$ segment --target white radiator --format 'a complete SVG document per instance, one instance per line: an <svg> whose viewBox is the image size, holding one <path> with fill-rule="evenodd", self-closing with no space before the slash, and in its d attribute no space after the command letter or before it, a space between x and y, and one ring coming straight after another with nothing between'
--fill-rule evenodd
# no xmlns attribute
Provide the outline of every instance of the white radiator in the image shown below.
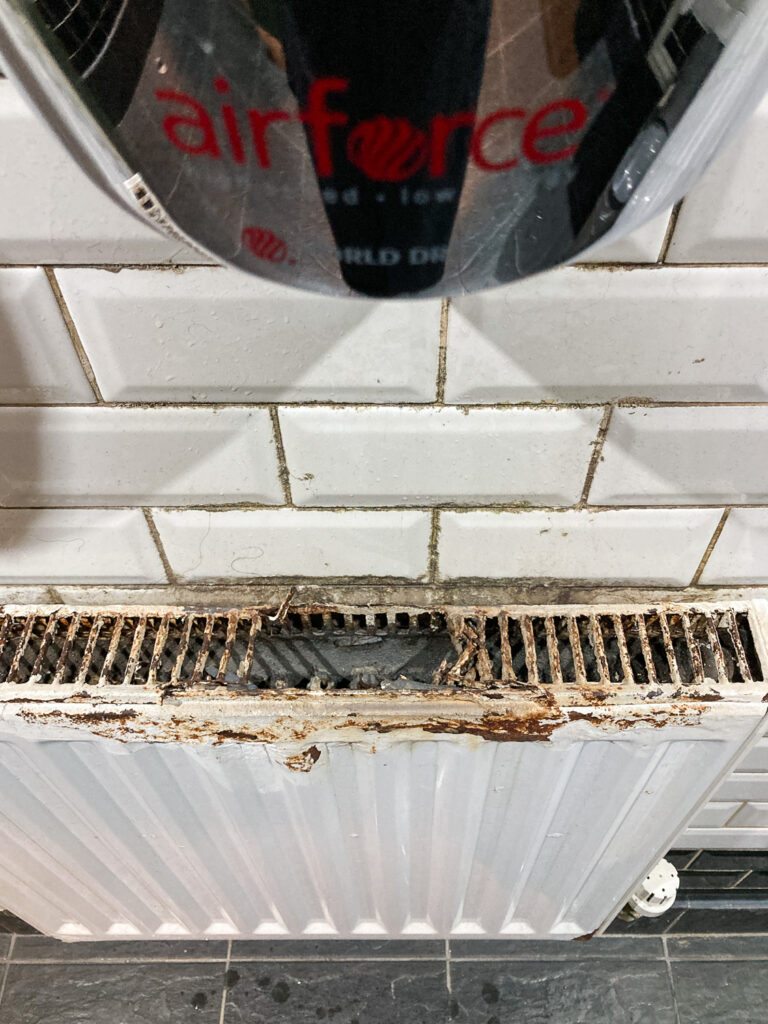
<svg viewBox="0 0 768 1024"><path fill-rule="evenodd" d="M10 644L0 698L0 904L45 932L62 938L479 936L578 938L603 927L758 733L766 708L760 663L765 664L760 614L753 606L740 610L755 646L753 653L725 644L737 624L718 609L668 610L661 627L656 610L619 609L596 616L570 609L467 611L447 619L455 653L453 665L439 664L431 686L377 681L368 639L392 635L394 612L338 613L328 641L347 657L357 649L366 688L337 688L315 668L307 689L254 684L262 644L286 643L281 659L311 660L287 621L253 612L224 615L217 648L217 618L164 609L153 615L6 609L5 642ZM411 611L409 637L419 650L436 639ZM663 679L658 654L667 638L677 673ZM696 647L686 679L680 643ZM324 629L306 613L306 625L322 640ZM636 677L641 654L652 676ZM719 648L709 669L713 626ZM165 656L165 646L178 634L178 645Z"/></svg>

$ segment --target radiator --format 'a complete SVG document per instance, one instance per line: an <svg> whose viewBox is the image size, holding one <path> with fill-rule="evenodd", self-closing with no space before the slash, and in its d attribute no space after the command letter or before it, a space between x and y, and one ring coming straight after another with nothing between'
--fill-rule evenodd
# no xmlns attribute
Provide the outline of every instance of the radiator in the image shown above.
<svg viewBox="0 0 768 1024"><path fill-rule="evenodd" d="M509 937L575 939L601 930L765 726L765 607L755 602L739 606L444 609L271 608L201 612L182 609L4 609L0 634L0 904L46 933L64 939L182 937Z"/></svg>

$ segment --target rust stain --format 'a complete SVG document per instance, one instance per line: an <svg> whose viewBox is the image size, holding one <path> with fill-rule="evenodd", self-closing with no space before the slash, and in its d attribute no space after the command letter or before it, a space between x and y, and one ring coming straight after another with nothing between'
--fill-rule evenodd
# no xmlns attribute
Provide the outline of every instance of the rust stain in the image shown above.
<svg viewBox="0 0 768 1024"><path fill-rule="evenodd" d="M305 772L309 772L319 759L321 754L320 750L315 744L300 753L286 758L284 762L289 769L296 771Z"/></svg>
<svg viewBox="0 0 768 1024"><path fill-rule="evenodd" d="M575 937L573 941L589 941L594 937L598 930L598 927L592 931L583 935Z"/></svg>

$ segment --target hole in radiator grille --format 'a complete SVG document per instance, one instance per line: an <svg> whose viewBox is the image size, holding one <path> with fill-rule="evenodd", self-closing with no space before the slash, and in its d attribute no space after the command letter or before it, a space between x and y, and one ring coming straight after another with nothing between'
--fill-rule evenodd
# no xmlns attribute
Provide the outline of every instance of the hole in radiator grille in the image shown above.
<svg viewBox="0 0 768 1024"><path fill-rule="evenodd" d="M31 686L188 688L224 686L243 689L376 690L422 690L436 688L545 688L555 686L636 687L648 697L713 684L737 684L764 679L748 611L728 609L642 610L635 613L556 614L462 613L455 610L296 608L287 611L253 610L214 614L180 611L141 614L69 611L16 613L0 616L0 685L15 689Z"/></svg>

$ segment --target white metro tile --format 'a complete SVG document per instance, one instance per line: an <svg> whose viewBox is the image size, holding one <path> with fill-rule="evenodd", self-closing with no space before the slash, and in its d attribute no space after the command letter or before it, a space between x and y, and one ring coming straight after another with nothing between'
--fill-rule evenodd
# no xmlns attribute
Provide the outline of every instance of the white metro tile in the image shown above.
<svg viewBox="0 0 768 1024"><path fill-rule="evenodd" d="M763 772L768 773L768 737L759 741L742 759L738 765L739 771L750 772Z"/></svg>
<svg viewBox="0 0 768 1024"><path fill-rule="evenodd" d="M739 772L731 774L719 787L717 791L717 799L727 801L768 801L768 774L760 772L756 773Z"/></svg>
<svg viewBox="0 0 768 1024"><path fill-rule="evenodd" d="M0 263L76 263L163 262L173 259L185 262L200 262L205 258L151 228L122 208L91 182L53 133L29 107L10 81L0 81L0 132L3 142L0 152Z"/></svg>
<svg viewBox="0 0 768 1024"><path fill-rule="evenodd" d="M728 823L730 828L768 828L768 777L767 779L762 801L750 801L745 804Z"/></svg>
<svg viewBox="0 0 768 1024"><path fill-rule="evenodd" d="M617 409L613 415L589 497L590 503L596 505L631 504L679 504L758 503L768 498L768 407L712 407Z"/></svg>
<svg viewBox="0 0 768 1024"><path fill-rule="evenodd" d="M673 584L688 585L695 572L719 519L717 510L650 510L566 511L562 512L524 511L517 513L482 511L440 513L439 571L442 578L480 577L516 579L544 579Z"/></svg>
<svg viewBox="0 0 768 1024"><path fill-rule="evenodd" d="M715 161L684 201L675 229L667 258L667 262L768 262L768 98L766 98L741 132Z"/></svg>
<svg viewBox="0 0 768 1024"><path fill-rule="evenodd" d="M273 504L283 502L269 413L256 409L115 408L94 406L69 408L0 408L0 504L11 506L142 505L149 504L185 505L244 501Z"/></svg>
<svg viewBox="0 0 768 1024"><path fill-rule="evenodd" d="M489 293L457 298L451 304L448 323L446 401L486 403L553 400L590 402L626 398L647 398L660 401L764 401L768 395L768 365L765 358L765 324L768 319L768 268L679 268L620 270L565 268Z"/></svg>
<svg viewBox="0 0 768 1024"><path fill-rule="evenodd" d="M165 582L165 574L144 517L140 510L51 509L19 510L0 509L0 581L4 584L21 584L37 582L49 584L82 583L142 583Z"/></svg>
<svg viewBox="0 0 768 1024"><path fill-rule="evenodd" d="M768 508L732 509L702 573L701 582L705 584L720 583L744 584L753 583L764 583L768 576Z"/></svg>
<svg viewBox="0 0 768 1024"><path fill-rule="evenodd" d="M73 269L57 272L61 288L106 400L121 401L309 401L434 401L439 347L440 300L389 302L328 298L273 284L231 269L207 267L175 271L124 270L116 274L105 270Z"/></svg>
<svg viewBox="0 0 768 1024"><path fill-rule="evenodd" d="M507 503L522 501L532 504L567 505L579 498L602 413L600 409L572 410L531 409L483 410L391 408L335 409L310 407L281 409L282 434L294 501L298 505L379 505Z"/></svg>
<svg viewBox="0 0 768 1024"><path fill-rule="evenodd" d="M689 823L688 828L717 828L725 826L741 806L740 802L725 802L713 801L700 809Z"/></svg>
<svg viewBox="0 0 768 1024"><path fill-rule="evenodd" d="M427 573L430 520L428 513L416 511L316 511L281 509L209 512L199 510L154 512L155 521L171 566L182 578L193 580L211 578L248 578L268 576L324 577L329 576L391 576L417 579Z"/></svg>
<svg viewBox="0 0 768 1024"><path fill-rule="evenodd" d="M50 403L67 402L88 403L94 401L94 396L74 349L49 283L42 268L12 268L0 270L0 403Z"/></svg>
<svg viewBox="0 0 768 1024"><path fill-rule="evenodd" d="M593 263L613 263L620 262L635 263L656 262L659 258L669 224L671 211L667 210L644 224L629 234L606 243L598 243L585 256L579 257L581 261Z"/></svg>

